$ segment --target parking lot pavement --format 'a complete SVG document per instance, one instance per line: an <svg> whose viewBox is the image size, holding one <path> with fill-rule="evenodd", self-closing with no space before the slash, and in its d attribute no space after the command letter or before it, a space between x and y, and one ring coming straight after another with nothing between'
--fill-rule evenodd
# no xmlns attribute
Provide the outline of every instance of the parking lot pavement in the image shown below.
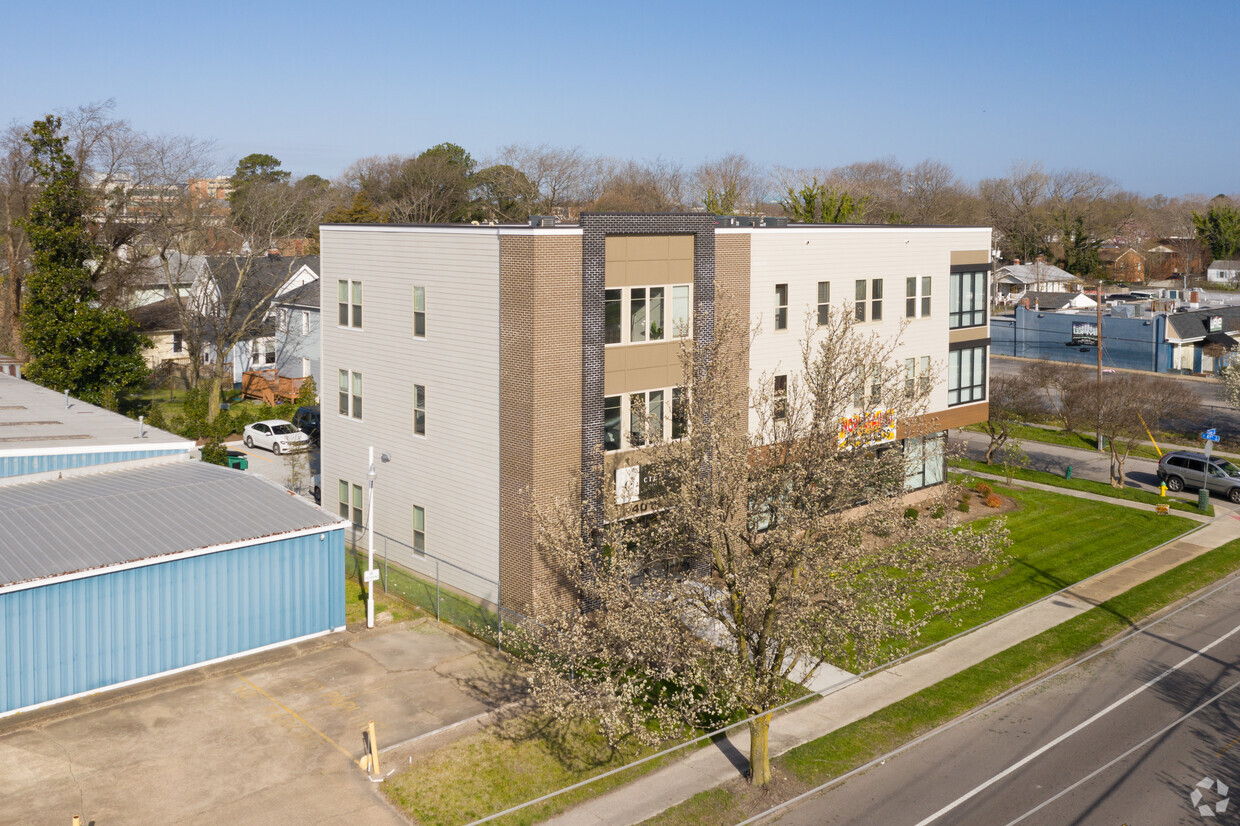
<svg viewBox="0 0 1240 826"><path fill-rule="evenodd" d="M292 473L291 463L300 460L304 455L304 466L299 473L303 478L298 492L310 498L310 477L320 470L320 452L316 446L303 454L286 454L278 455L261 448L248 448L240 441L224 443L228 450L242 453L246 456L248 463L247 471L263 477L288 488Z"/></svg>
<svg viewBox="0 0 1240 826"><path fill-rule="evenodd" d="M0 721L0 824L66 824L75 813L98 826L134 823L189 823L268 824L277 821L354 824L404 824L356 762L364 752L362 732L373 719L381 750L485 713L510 699L512 674L503 660L477 642L424 620L374 631L344 632L268 653ZM381 771L401 768L381 762Z"/></svg>

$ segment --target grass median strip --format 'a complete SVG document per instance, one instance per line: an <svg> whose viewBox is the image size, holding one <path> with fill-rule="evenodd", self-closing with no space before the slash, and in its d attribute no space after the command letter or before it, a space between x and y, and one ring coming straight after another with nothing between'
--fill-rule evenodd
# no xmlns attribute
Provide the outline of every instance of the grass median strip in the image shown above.
<svg viewBox="0 0 1240 826"><path fill-rule="evenodd" d="M1200 513L1195 504L1175 497L1162 497L1154 493L1136 488L1116 488L1107 483L1078 478L1066 479L1058 474L1023 468L1015 468L1012 475L1014 479L1032 482L1104 496L1115 499L1153 505L1168 504L1174 510L1193 513ZM991 465L965 458L957 458L952 461L955 468L964 472L985 473L997 476L1006 476L1006 470L1001 465ZM1212 503L1204 515L1213 516Z"/></svg>
<svg viewBox="0 0 1240 826"><path fill-rule="evenodd" d="M704 822L738 822L804 790L832 779L887 753L1065 661L1081 655L1132 627L1136 622L1240 568L1240 539L1208 552L1142 584L1082 614L863 719L793 749L774 761L783 785L755 791L737 780L724 787L704 792L646 822L663 826Z"/></svg>

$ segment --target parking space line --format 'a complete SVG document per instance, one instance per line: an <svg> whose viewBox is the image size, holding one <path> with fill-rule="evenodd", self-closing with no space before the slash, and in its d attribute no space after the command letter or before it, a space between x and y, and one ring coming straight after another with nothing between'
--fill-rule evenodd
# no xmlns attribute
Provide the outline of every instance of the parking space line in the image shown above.
<svg viewBox="0 0 1240 826"><path fill-rule="evenodd" d="M267 692L243 676L236 674L237 678L249 686L278 707L330 744L347 757L351 761L355 761L355 757L336 741L314 726L293 710L280 702Z"/></svg>

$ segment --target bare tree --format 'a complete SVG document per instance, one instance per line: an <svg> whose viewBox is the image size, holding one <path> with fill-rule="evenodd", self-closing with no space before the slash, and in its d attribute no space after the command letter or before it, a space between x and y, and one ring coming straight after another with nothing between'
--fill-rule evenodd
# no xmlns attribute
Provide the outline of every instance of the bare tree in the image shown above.
<svg viewBox="0 0 1240 826"><path fill-rule="evenodd" d="M957 492L948 484L925 492L925 503L942 517L909 518L904 493L906 459L899 450L877 450L897 425L911 438L935 427L923 418L928 386L910 390L893 342L857 331L849 314L832 311L829 324L806 331L800 374L777 387L769 382L749 400L759 425L749 430L748 374L733 354L748 344L744 329L722 314L714 342L697 341L684 354L685 391L672 417L683 415L688 437L665 440L665 417L646 409L640 472L605 473L601 498L567 499L538 512L539 548L567 588L566 598L546 598L534 608L538 623L521 630L530 664L533 701L559 717L596 719L612 742L628 737L651 742L741 710L750 717L750 780L760 786L771 779L767 738L772 711L791 684L808 682L824 662L858 669L915 640L926 622L972 600L975 567L995 560L1006 538L1002 526L960 531L951 523ZM623 519L634 481L657 512L648 519Z"/></svg>
<svg viewBox="0 0 1240 826"><path fill-rule="evenodd" d="M1028 381L1043 394L1048 408L1068 432L1077 432L1082 426L1091 424L1090 419L1096 408L1096 393L1094 372L1079 365L1047 360L1038 360L1026 364L1022 372L1028 377Z"/></svg>
<svg viewBox="0 0 1240 826"><path fill-rule="evenodd" d="M0 278L5 286L0 295L0 350L18 355L25 355L20 333L20 315L23 286L29 260L29 247L21 221L27 214L36 195L34 173L29 162L29 148L23 139L26 127L11 126L0 135L0 205L2 211L0 229L4 235L3 260L0 264Z"/></svg>
<svg viewBox="0 0 1240 826"><path fill-rule="evenodd" d="M1156 426L1160 419L1175 420L1198 417L1200 406L1195 393L1187 392L1174 380L1161 376L1127 373L1106 376L1099 394L1095 397L1099 406L1096 416L1102 436L1108 440L1110 459L1110 480L1113 487L1124 487L1124 465L1133 447L1148 438L1150 426Z"/></svg>
<svg viewBox="0 0 1240 826"><path fill-rule="evenodd" d="M647 163L638 163L634 161L602 161L603 171L600 176L599 191L590 208L601 211L632 212L663 212L683 209L686 203L686 184L683 169L677 164L660 159Z"/></svg>
<svg viewBox="0 0 1240 826"><path fill-rule="evenodd" d="M740 212L755 213L765 194L765 176L745 155L733 153L699 165L692 174L690 185L693 198L710 213L724 215Z"/></svg>
<svg viewBox="0 0 1240 826"><path fill-rule="evenodd" d="M497 162L511 166L523 174L533 190L531 210L539 214L570 216L570 211L586 200L593 200L592 189L597 176L598 162L586 155L577 147L566 148L542 144L537 146L509 145L500 150Z"/></svg>
<svg viewBox="0 0 1240 826"><path fill-rule="evenodd" d="M1026 371L1013 375L992 375L989 384L989 418L983 425L990 440L985 453L985 460L988 465L993 463L996 452L1001 451L1010 439L1013 426L1026 420L1038 406L1038 389L1030 380L1030 376Z"/></svg>

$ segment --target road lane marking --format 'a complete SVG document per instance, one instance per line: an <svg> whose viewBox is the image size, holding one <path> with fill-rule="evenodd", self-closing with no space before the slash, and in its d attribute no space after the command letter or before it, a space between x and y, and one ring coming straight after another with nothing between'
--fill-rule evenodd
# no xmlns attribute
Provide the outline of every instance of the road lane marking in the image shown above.
<svg viewBox="0 0 1240 826"><path fill-rule="evenodd" d="M281 703L270 694L238 673L237 678L243 682L312 731L347 757L351 761L356 760L353 755L333 739L311 724L300 715L287 706Z"/></svg>
<svg viewBox="0 0 1240 826"><path fill-rule="evenodd" d="M1162 736L1185 720L1191 717L1240 686L1240 680L1199 705L1162 729L1147 738L1045 801L1007 824L1009 826L1019 823L1053 802L1072 791L1099 774Z"/></svg>
<svg viewBox="0 0 1240 826"><path fill-rule="evenodd" d="M1020 769L1056 746L1137 696L1240 631L1239 624L1204 647L1196 650L1190 655L1152 679L1143 684L1007 768L945 806L926 818L918 822L915 826L926 826Z"/></svg>

